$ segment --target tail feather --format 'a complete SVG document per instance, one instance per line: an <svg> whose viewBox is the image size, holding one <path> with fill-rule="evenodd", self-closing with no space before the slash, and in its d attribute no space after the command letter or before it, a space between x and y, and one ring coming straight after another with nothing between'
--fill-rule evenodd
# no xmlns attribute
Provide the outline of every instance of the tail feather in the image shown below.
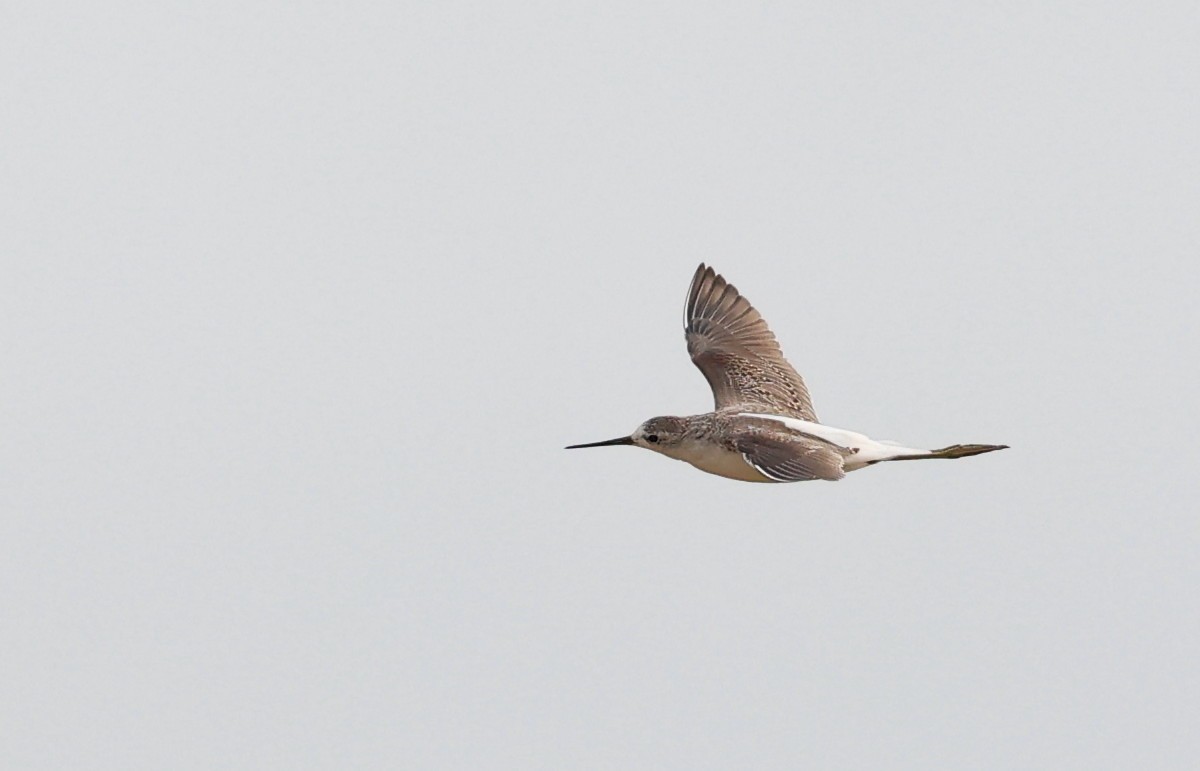
<svg viewBox="0 0 1200 771"><path fill-rule="evenodd" d="M967 457L1004 449L1008 449L1008 445L962 444L957 444L943 448L929 451L925 453L900 455L889 458L885 460L904 460L933 459L937 458L948 459Z"/></svg>

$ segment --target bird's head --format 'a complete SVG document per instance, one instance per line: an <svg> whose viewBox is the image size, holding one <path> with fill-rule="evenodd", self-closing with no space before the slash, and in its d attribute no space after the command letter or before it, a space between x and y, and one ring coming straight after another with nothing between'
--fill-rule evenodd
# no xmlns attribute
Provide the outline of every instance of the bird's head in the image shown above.
<svg viewBox="0 0 1200 771"><path fill-rule="evenodd" d="M683 418L672 416L660 416L644 421L630 436L597 442L568 446L567 449L572 449L616 445L632 445L667 454L682 441L686 433L687 423Z"/></svg>

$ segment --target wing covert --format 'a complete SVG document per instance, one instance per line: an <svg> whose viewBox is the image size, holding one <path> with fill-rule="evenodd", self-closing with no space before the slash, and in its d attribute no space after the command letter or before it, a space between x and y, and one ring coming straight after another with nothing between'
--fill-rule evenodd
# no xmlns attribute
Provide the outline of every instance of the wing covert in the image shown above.
<svg viewBox="0 0 1200 771"><path fill-rule="evenodd" d="M808 481L817 479L836 481L844 476L843 455L828 443L812 440L785 440L759 433L741 435L735 442L736 447L746 461L770 479L780 482Z"/></svg>

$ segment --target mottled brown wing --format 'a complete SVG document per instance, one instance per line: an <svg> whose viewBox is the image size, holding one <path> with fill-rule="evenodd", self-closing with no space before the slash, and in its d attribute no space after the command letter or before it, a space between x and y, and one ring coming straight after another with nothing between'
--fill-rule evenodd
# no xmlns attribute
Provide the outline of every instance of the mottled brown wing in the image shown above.
<svg viewBox="0 0 1200 771"><path fill-rule="evenodd" d="M792 482L818 479L836 481L844 476L843 455L831 445L820 440L798 439L783 439L763 433L753 432L735 438L734 444L745 460L768 478L780 482Z"/></svg>
<svg viewBox="0 0 1200 771"><path fill-rule="evenodd" d="M709 383L714 395L715 409L736 408L793 417L813 422L818 422L805 383L784 357L774 336L761 316L737 290L711 268L702 263L694 275L685 306L685 327L688 353Z"/></svg>

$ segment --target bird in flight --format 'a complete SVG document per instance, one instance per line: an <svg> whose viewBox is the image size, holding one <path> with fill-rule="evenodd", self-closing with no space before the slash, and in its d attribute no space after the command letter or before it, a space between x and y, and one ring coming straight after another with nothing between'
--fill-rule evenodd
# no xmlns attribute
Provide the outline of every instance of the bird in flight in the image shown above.
<svg viewBox="0 0 1200 771"><path fill-rule="evenodd" d="M1008 448L1004 445L958 444L934 450L910 448L875 440L856 432L823 425L817 419L806 384L786 359L763 318L732 284L703 263L696 270L687 295L684 317L688 353L713 390L715 411L686 417L662 416L646 420L631 435L605 441L574 445L565 449L620 445L639 446L688 463L703 471L732 479L754 482L795 482L819 479L837 481L849 472L885 461L961 458Z"/></svg>

